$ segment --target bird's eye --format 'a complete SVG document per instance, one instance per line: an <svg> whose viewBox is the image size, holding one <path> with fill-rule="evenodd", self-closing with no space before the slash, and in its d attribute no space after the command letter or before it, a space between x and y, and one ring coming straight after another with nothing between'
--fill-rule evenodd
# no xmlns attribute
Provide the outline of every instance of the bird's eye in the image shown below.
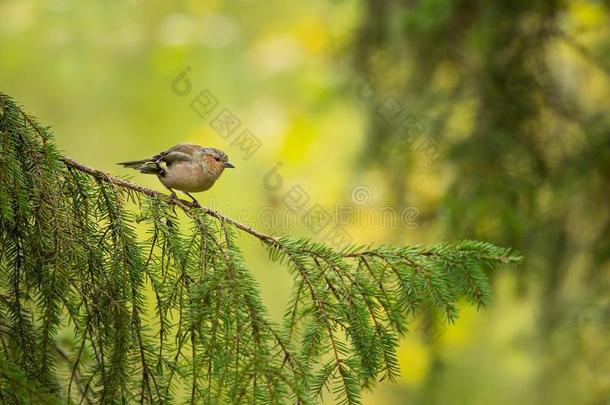
<svg viewBox="0 0 610 405"><path fill-rule="evenodd" d="M218 162L220 162L222 160L218 157L214 157L214 159Z"/></svg>

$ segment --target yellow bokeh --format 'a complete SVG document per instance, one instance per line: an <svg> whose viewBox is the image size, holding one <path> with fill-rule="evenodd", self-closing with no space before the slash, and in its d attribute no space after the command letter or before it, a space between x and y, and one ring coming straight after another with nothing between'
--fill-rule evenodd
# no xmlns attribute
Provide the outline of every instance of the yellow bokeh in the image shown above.
<svg viewBox="0 0 610 405"><path fill-rule="evenodd" d="M397 354L400 364L401 375L400 380L404 383L410 385L416 385L422 382L426 376L430 365L430 348L425 345L418 337L408 336L401 340Z"/></svg>

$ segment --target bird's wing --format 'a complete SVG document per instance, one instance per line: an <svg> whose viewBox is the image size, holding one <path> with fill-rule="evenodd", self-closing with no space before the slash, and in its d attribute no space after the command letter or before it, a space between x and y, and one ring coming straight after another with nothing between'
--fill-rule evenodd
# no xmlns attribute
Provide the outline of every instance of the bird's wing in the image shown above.
<svg viewBox="0 0 610 405"><path fill-rule="evenodd" d="M172 151L170 152L166 152L160 155L155 161L156 163L160 162L164 162L168 165L171 165L175 163L187 161L192 161L192 156L186 153L177 151Z"/></svg>
<svg viewBox="0 0 610 405"><path fill-rule="evenodd" d="M179 162L187 161L191 161L195 151L200 148L198 145L188 144L178 144L163 152L155 156L151 159L155 162L164 162L169 165Z"/></svg>
<svg viewBox="0 0 610 405"><path fill-rule="evenodd" d="M151 173L158 174L163 172L168 167L175 163L182 162L188 162L193 160L193 156L197 150L201 148L199 145L189 144L178 144L148 159L118 163L126 167L135 169L145 173Z"/></svg>
<svg viewBox="0 0 610 405"><path fill-rule="evenodd" d="M190 156L193 156L197 150L201 149L201 146L193 144L178 144L163 152L168 154L174 152L179 152L184 153Z"/></svg>

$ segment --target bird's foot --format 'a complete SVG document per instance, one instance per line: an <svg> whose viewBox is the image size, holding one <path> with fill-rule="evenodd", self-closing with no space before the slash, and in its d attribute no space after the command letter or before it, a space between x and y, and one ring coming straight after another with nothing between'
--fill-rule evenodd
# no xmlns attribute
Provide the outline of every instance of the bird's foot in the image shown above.
<svg viewBox="0 0 610 405"><path fill-rule="evenodd" d="M188 205L192 208L201 208L201 206L197 200L189 193L185 193L186 195L192 199L192 202Z"/></svg>

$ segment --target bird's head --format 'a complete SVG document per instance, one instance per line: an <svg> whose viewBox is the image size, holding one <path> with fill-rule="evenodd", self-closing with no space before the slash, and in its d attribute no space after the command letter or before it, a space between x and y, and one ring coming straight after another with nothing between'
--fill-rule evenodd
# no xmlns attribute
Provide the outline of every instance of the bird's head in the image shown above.
<svg viewBox="0 0 610 405"><path fill-rule="evenodd" d="M200 154L201 152L201 158L205 166L216 178L221 175L225 168L234 168L235 166L229 162L228 156L223 151L213 148L202 148Z"/></svg>

